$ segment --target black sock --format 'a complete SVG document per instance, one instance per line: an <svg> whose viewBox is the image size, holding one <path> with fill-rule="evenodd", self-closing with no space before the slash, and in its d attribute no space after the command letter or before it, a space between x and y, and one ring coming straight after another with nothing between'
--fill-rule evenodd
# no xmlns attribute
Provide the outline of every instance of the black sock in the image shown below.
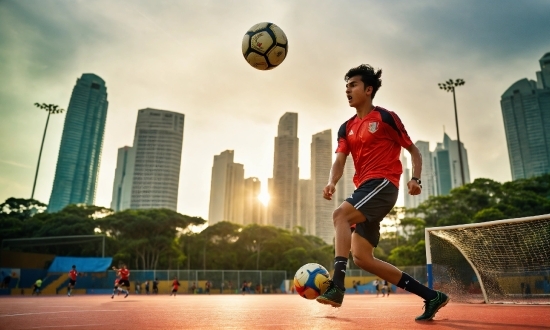
<svg viewBox="0 0 550 330"><path fill-rule="evenodd" d="M334 262L334 270L333 283L340 288L340 289L345 290L344 280L347 266L347 263L348 259L344 257L335 257Z"/></svg>
<svg viewBox="0 0 550 330"><path fill-rule="evenodd" d="M397 285L399 287L405 290L423 298L424 300L428 301L433 299L437 297L436 291L433 290L423 285L406 273L404 271L400 280Z"/></svg>

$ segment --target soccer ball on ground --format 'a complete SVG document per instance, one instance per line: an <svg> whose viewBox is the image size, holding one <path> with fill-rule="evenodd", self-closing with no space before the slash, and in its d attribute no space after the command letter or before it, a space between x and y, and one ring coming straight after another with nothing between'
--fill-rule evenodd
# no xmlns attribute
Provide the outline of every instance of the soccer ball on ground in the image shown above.
<svg viewBox="0 0 550 330"><path fill-rule="evenodd" d="M281 64L286 57L288 50L288 40L283 30L273 23L267 22L263 22L254 25L245 34L242 41L242 52L245 59L252 67L261 70L270 70Z"/></svg>
<svg viewBox="0 0 550 330"><path fill-rule="evenodd" d="M319 264L315 263L308 263L301 267L296 273L294 279L294 285L298 294L307 299L314 299L325 292L329 285L330 275L326 268Z"/></svg>

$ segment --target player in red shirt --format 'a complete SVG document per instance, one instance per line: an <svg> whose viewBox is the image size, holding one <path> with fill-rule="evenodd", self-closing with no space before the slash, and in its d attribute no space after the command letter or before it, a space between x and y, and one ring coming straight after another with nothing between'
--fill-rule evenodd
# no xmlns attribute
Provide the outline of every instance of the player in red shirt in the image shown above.
<svg viewBox="0 0 550 330"><path fill-rule="evenodd" d="M170 296L174 295L175 297L179 288L180 284L177 278L178 277L174 277L174 279L172 285L172 290Z"/></svg>
<svg viewBox="0 0 550 330"><path fill-rule="evenodd" d="M126 294L124 298L128 297L130 289L130 285L129 278L130 272L127 268L125 264L122 264L121 268L119 269L118 269L114 266L111 268L117 272L117 276L120 276L118 283L117 289L122 292ZM114 297L115 290L114 290L111 298L115 298ZM123 289L121 290L122 287L126 287L126 290Z"/></svg>
<svg viewBox="0 0 550 330"><path fill-rule="evenodd" d="M77 280L78 273L76 269L76 265L72 265L72 269L69 272L69 281L67 289L67 294L70 298L72 290L74 287L76 283L76 278Z"/></svg>
<svg viewBox="0 0 550 330"><path fill-rule="evenodd" d="M425 302L425 312L415 319L419 321L431 320L439 309L447 304L449 298L444 293L430 289L395 267L374 257L373 252L379 241L380 233L380 223L391 210L397 201L400 176L402 172L402 166L399 159L401 148L405 148L411 154L413 173L413 177L407 184L409 195L417 195L421 193L421 179L422 161L420 152L412 142L400 119L395 113L373 105L372 100L381 85L381 70L376 71L369 65L361 65L349 70L345 76L346 90L349 106L356 108L356 114L342 125L338 132L338 145L336 151L336 159L331 169L327 186L323 189L323 197L328 200L332 199L337 182L341 178L347 157L351 153L355 168L354 183L357 188L333 213L333 222L335 229L335 248L334 275L326 292L317 298L318 302L338 307L342 304L345 290L344 281L348 258L351 249L354 263L363 269L381 278L423 298Z"/></svg>

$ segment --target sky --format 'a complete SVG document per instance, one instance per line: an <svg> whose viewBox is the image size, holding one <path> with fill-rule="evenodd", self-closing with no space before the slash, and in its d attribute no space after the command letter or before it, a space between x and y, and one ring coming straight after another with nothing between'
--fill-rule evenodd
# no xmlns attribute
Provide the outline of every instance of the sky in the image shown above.
<svg viewBox="0 0 550 330"><path fill-rule="evenodd" d="M499 98L512 84L523 78L536 79L535 72L541 70L538 61L550 48L550 1L470 0L369 1L363 0L196 1L46 0L0 0L0 71L3 82L0 86L0 202L10 197L30 198L47 113L33 106L34 102L56 104L66 110L76 81L84 73L95 73L106 81L109 104L95 205L110 207L118 147L132 146L138 110L149 107L186 114L177 212L207 219L213 157L226 150L235 150L235 162L244 164L245 177L259 177L264 190L273 172L274 140L279 119L286 112L298 112L298 126L300 179L310 177L310 145L312 135L330 128L335 139L338 127L355 113L346 100L344 74L351 68L363 63L382 69L382 85L373 103L397 112L413 141L429 141L432 151L445 133L456 140L456 132L452 94L440 90L436 84L461 77L466 83L456 93L460 135L468 153L471 179L487 178L500 182L511 181L511 173ZM259 22L273 22L283 29L289 41L288 56L280 66L270 71L257 70L248 65L241 53L242 37L250 27ZM65 114L50 116L34 198L48 204L52 187Z"/></svg>

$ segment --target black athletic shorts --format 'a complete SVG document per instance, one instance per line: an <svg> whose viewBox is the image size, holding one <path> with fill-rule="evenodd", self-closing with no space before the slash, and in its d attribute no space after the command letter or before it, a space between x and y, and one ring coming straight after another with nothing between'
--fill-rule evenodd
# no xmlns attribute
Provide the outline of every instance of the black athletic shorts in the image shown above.
<svg viewBox="0 0 550 330"><path fill-rule="evenodd" d="M355 232L370 242L375 247L378 245L380 237L380 223L391 210L394 206L398 197L398 188L387 179L372 179L365 182L353 192L353 194L346 200L365 216L366 221L356 224Z"/></svg>
<svg viewBox="0 0 550 330"><path fill-rule="evenodd" d="M75 286L76 282L76 280L69 279L69 285L74 286Z"/></svg>
<svg viewBox="0 0 550 330"><path fill-rule="evenodd" d="M130 283L129 280L124 280L123 279L119 280L119 284L118 282L119 287L121 286L130 287Z"/></svg>

